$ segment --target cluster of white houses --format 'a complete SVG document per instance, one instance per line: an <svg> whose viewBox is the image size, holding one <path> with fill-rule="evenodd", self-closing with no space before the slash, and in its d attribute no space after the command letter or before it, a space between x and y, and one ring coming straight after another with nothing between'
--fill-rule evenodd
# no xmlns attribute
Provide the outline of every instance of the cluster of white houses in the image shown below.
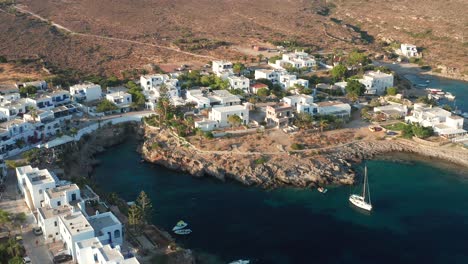
<svg viewBox="0 0 468 264"><path fill-rule="evenodd" d="M48 88L44 81L26 83L16 85L19 87L33 85L38 88L36 94L23 98L20 95L18 88L0 91L0 155L5 156L14 155L24 147L29 144L34 144L48 139L62 132L62 127L66 120L70 120L74 114L81 112L85 112L91 115L97 115L96 111L96 107L103 99L107 99L116 105L121 112L128 111L132 102L132 96L123 89L116 90L108 89L107 94L103 93L100 85L89 83L78 84L70 87L69 91L65 90L43 90Z"/></svg>
<svg viewBox="0 0 468 264"><path fill-rule="evenodd" d="M435 133L441 136L448 138L453 138L465 135L467 134L467 131L463 129L464 118L460 116L454 115L450 112L439 107L434 107L422 104L415 104L412 113L412 115L405 117L405 121L411 123L416 123L421 125L421 126L433 128Z"/></svg>
<svg viewBox="0 0 468 264"><path fill-rule="evenodd" d="M28 207L34 214L37 224L42 230L46 243L62 242L64 248L72 256L75 263L82 264L98 263L103 264L135 264L140 262L134 257L123 254L120 248L123 242L123 230L121 222L110 212L100 212L95 210L92 204L99 201L99 197L86 185L87 191L82 193L78 186L69 182L59 181L52 171L44 169L42 170L28 166L16 168L18 187L25 200Z"/></svg>

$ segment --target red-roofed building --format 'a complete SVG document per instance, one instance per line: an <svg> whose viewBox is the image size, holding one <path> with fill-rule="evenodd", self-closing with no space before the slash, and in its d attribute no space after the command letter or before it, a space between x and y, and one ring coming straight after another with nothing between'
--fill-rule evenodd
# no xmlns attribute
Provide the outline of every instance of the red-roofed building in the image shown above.
<svg viewBox="0 0 468 264"><path fill-rule="evenodd" d="M265 88L268 89L268 85L261 83L258 83L251 85L251 93L256 94L257 94L258 90L263 89L261 88Z"/></svg>

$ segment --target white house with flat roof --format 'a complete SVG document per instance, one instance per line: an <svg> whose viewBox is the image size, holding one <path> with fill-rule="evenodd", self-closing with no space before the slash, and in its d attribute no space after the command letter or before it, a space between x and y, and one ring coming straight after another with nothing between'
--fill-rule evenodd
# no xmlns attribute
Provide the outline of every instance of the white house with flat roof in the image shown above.
<svg viewBox="0 0 468 264"><path fill-rule="evenodd" d="M212 120L202 119L204 120L196 121L194 123L195 128L198 128L203 131L211 131L216 129L220 127L218 122L214 120Z"/></svg>
<svg viewBox="0 0 468 264"><path fill-rule="evenodd" d="M255 71L255 78L256 80L261 79L265 79L269 80L274 84L280 84L283 89L287 89L291 87L293 87L297 84L305 87L309 87L309 83L308 80L302 79L298 79L296 75L292 74L290 74L287 72L283 70L274 70L260 69Z"/></svg>
<svg viewBox="0 0 468 264"><path fill-rule="evenodd" d="M186 93L186 102L189 103L193 103L197 106L195 107L201 109L210 107L210 100L207 96L208 91L203 91L200 89L193 89L191 90L187 90Z"/></svg>
<svg viewBox="0 0 468 264"><path fill-rule="evenodd" d="M74 260L76 260L76 242L82 241L88 239L95 237L95 233L93 228L81 211L77 211L66 215L62 215L58 217L58 221L60 236L64 246L73 257Z"/></svg>
<svg viewBox="0 0 468 264"><path fill-rule="evenodd" d="M411 44L401 44L401 48L400 49L402 54L407 57L418 57L419 55L418 51L416 46Z"/></svg>
<svg viewBox="0 0 468 264"><path fill-rule="evenodd" d="M230 126L229 121L228 123L228 118L233 115L236 115L240 117L243 125L247 125L249 122L249 110L248 105L231 105L233 106L216 107L212 108L212 110L209 114L209 118L210 120L218 122L218 126L221 127L226 127Z"/></svg>
<svg viewBox="0 0 468 264"><path fill-rule="evenodd" d="M286 53L282 55L282 59L276 60L276 62L274 63L270 63L271 66L276 68L279 69L284 69L289 67L298 68L310 68L316 66L316 62L314 57L309 54L305 52L297 51L290 53Z"/></svg>
<svg viewBox="0 0 468 264"><path fill-rule="evenodd" d="M132 95L126 92L117 91L119 92L115 92L106 94L106 99L113 103L118 107L121 109L127 109L131 106L132 102Z"/></svg>
<svg viewBox="0 0 468 264"><path fill-rule="evenodd" d="M99 239L95 238L84 240L76 243L77 254L76 255L76 260L78 264L87 264L91 263L108 264L139 264L138 260L134 257L127 257L123 255L119 246L113 247L112 246L103 244Z"/></svg>
<svg viewBox="0 0 468 264"><path fill-rule="evenodd" d="M238 96L232 94L228 91L224 90L215 90L210 93L209 93L207 97L209 98L210 102L211 105L215 107L218 106L229 106L238 105L242 102Z"/></svg>
<svg viewBox="0 0 468 264"><path fill-rule="evenodd" d="M102 98L102 89L100 85L88 82L80 84L74 85L70 87L70 93L73 99L78 102L89 102L99 100Z"/></svg>
<svg viewBox="0 0 468 264"><path fill-rule="evenodd" d="M283 98L283 102L291 106L299 113L307 113L312 115L317 113L317 106L318 105L314 104L314 100L313 96L309 95L299 94L301 95L297 95L287 96Z"/></svg>
<svg viewBox="0 0 468 264"><path fill-rule="evenodd" d="M382 106L374 107L373 111L375 112L373 113L381 113L387 117L388 118L403 118L407 115L408 109L406 105L404 105L397 103L390 103L392 104Z"/></svg>
<svg viewBox="0 0 468 264"><path fill-rule="evenodd" d="M37 168L32 168L30 165L16 168L16 172L18 183L18 187L21 193L24 197L26 203L32 212L35 212L37 208L39 208L45 205L45 194L47 190L56 187L56 177L51 172L46 169L40 170Z"/></svg>
<svg viewBox="0 0 468 264"><path fill-rule="evenodd" d="M222 78L226 78L229 76L233 75L233 63L228 61L221 60L219 61L213 61L212 64L212 70L215 75Z"/></svg>
<svg viewBox="0 0 468 264"><path fill-rule="evenodd" d="M47 82L43 80L38 80L40 81L33 81L29 82L17 83L16 86L18 88L20 88L28 86L33 86L40 90L46 90L48 87Z"/></svg>
<svg viewBox="0 0 468 264"><path fill-rule="evenodd" d="M18 115L26 112L26 105L27 107L26 99L17 99L19 100L6 101L2 103L0 103L0 119L2 119L8 121L13 119L17 117Z"/></svg>
<svg viewBox="0 0 468 264"><path fill-rule="evenodd" d="M412 115L405 117L405 121L411 123L416 123L422 126L427 127L432 127L435 133L441 136L450 137L448 138L455 137L462 135L466 135L467 131L463 129L464 118L456 115L452 115L452 113L443 109L439 107L435 107L429 106L422 104L415 104L412 113Z"/></svg>
<svg viewBox="0 0 468 264"><path fill-rule="evenodd" d="M40 110L46 110L51 109L55 107L54 101L53 101L51 96L46 93L39 93L34 97L30 98L26 98L26 102L27 106L30 106Z"/></svg>
<svg viewBox="0 0 468 264"><path fill-rule="evenodd" d="M88 217L88 220L95 232L95 237L105 244L117 245L121 245L123 242L122 223L115 217L113 213L109 212L105 212L103 213L98 213L94 215Z"/></svg>
<svg viewBox="0 0 468 264"><path fill-rule="evenodd" d="M63 90L59 90L48 93L48 94L52 99L52 101L55 107L70 103L71 101L71 95L69 91Z"/></svg>
<svg viewBox="0 0 468 264"><path fill-rule="evenodd" d="M34 137L35 127L33 124L18 119L14 119L9 121L0 123L0 155L8 155L9 152L19 148L20 146L17 144L21 141L25 143L28 142L29 138Z"/></svg>
<svg viewBox="0 0 468 264"><path fill-rule="evenodd" d="M394 77L393 75L378 71L369 71L364 74L362 79L357 80L364 85L366 90L365 94L371 94L380 95L385 93L387 88L392 87L393 87L394 83Z"/></svg>
<svg viewBox="0 0 468 264"><path fill-rule="evenodd" d="M262 69L258 69L256 70L255 71L255 78L256 80L261 79L266 79L271 81L271 82L275 84L275 83L279 82L280 74L285 72L283 71L285 70L276 70Z"/></svg>
<svg viewBox="0 0 468 264"><path fill-rule="evenodd" d="M320 115L333 115L341 118L346 117L350 117L351 113L351 106L348 104L344 103L340 101L325 101L327 102L322 102L316 103L317 107L317 113Z"/></svg>
<svg viewBox="0 0 468 264"><path fill-rule="evenodd" d="M249 93L250 84L250 80L247 78L243 76L237 76L233 75L226 78L229 82L231 90L232 89L239 89L245 92L245 93Z"/></svg>

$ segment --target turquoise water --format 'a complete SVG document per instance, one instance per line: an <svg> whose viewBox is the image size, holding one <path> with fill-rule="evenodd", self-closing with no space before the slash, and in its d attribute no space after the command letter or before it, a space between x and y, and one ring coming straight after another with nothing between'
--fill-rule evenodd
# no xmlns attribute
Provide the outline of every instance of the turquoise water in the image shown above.
<svg viewBox="0 0 468 264"><path fill-rule="evenodd" d="M413 75L409 74L404 76L414 84L427 84L427 87L415 87L412 89L419 89L432 88L441 89L446 92L449 92L456 96L455 101L450 101L443 98L439 103L442 105L447 104L453 107L457 106L456 107L463 112L468 112L468 82L443 78L435 76L427 75ZM429 80L429 83L426 83L426 80Z"/></svg>
<svg viewBox="0 0 468 264"><path fill-rule="evenodd" d="M153 201L154 211L153 222L169 231L180 218L189 223L193 233L189 236L177 238L177 242L196 251L217 256L217 263L225 263L240 258L253 260L254 263L468 263L468 172L456 173L416 161L402 163L385 160L368 161L370 189L375 210L370 215L352 208L346 200L355 187L346 186L330 188L327 194L323 195L314 190L283 188L275 190L264 190L253 187L245 187L232 182L224 183L207 178L198 179L157 166L140 162L140 157L135 151L135 142L129 141L97 157L103 162L95 171L95 177L101 189L110 192L115 192L128 201L134 200L141 190L145 190Z"/></svg>

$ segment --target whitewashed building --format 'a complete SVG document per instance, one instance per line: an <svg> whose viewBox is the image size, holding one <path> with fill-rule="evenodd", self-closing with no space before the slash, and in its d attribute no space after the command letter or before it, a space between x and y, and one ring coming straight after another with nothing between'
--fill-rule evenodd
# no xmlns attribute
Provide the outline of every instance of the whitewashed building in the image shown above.
<svg viewBox="0 0 468 264"><path fill-rule="evenodd" d="M369 71L364 74L362 79L357 80L364 85L366 89L366 94L373 94L380 95L385 93L387 88L392 87L393 87L394 83L394 77L392 74L388 74L378 71Z"/></svg>
<svg viewBox="0 0 468 264"><path fill-rule="evenodd" d="M30 106L40 110L46 110L51 109L55 107L54 101L53 101L51 96L45 93L39 93L33 98L26 98L26 102L27 106Z"/></svg>
<svg viewBox="0 0 468 264"><path fill-rule="evenodd" d="M103 244L99 239L95 238L84 240L76 243L77 255L76 261L79 264L97 263L102 264L139 264L138 260L134 257L125 257L122 253L119 245L114 247L110 245Z"/></svg>
<svg viewBox="0 0 468 264"><path fill-rule="evenodd" d="M351 113L351 106L348 104L344 103L340 101L325 101L327 102L322 102L316 103L317 107L317 114L322 115L333 115L337 117L343 118L344 117L350 117Z"/></svg>
<svg viewBox="0 0 468 264"><path fill-rule="evenodd" d="M258 69L256 70L255 71L255 78L256 80L261 79L265 79L269 80L273 83L275 84L275 83L279 82L279 78L281 73L285 71L279 70L274 70L262 69Z"/></svg>
<svg viewBox="0 0 468 264"><path fill-rule="evenodd" d="M213 108L211 112L209 114L209 119L218 122L218 126L221 127L226 127L230 126L229 121L228 123L228 118L233 115L236 115L240 117L243 125L247 125L249 122L249 110L248 105L231 105L233 106L217 107Z"/></svg>
<svg viewBox="0 0 468 264"><path fill-rule="evenodd" d="M283 102L291 106L295 109L297 113L307 113L312 115L317 113L317 106L318 105L314 104L314 100L313 96L301 94L297 95L287 96L283 98Z"/></svg>
<svg viewBox="0 0 468 264"><path fill-rule="evenodd" d="M226 78L229 82L231 90L232 89L239 89L245 92L245 93L249 93L250 81L249 79L243 76L237 76L233 75Z"/></svg>
<svg viewBox="0 0 468 264"><path fill-rule="evenodd" d="M71 95L69 91L62 90L58 90L47 94L50 96L55 107L70 103L71 101Z"/></svg>
<svg viewBox="0 0 468 264"><path fill-rule="evenodd" d="M18 142L22 141L24 142L28 142L28 139L34 136L35 129L34 125L28 122L22 120L14 119L9 121L0 123L0 155L7 155L9 152L19 148Z"/></svg>
<svg viewBox="0 0 468 264"><path fill-rule="evenodd" d="M26 112L26 105L27 107L26 99L16 99L18 100L5 101L1 103L0 104L0 120L2 119L6 121L12 120L18 116L18 114L21 114Z"/></svg>
<svg viewBox="0 0 468 264"><path fill-rule="evenodd" d="M193 89L191 90L187 90L186 95L186 101L189 103L193 103L197 106L195 107L201 109L210 107L210 100L207 96L207 91L205 92L200 89Z"/></svg>
<svg viewBox="0 0 468 264"><path fill-rule="evenodd" d="M221 60L219 61L213 61L212 64L212 70L215 75L221 78L226 78L234 74L233 71L233 63L228 61Z"/></svg>
<svg viewBox="0 0 468 264"><path fill-rule="evenodd" d="M279 69L284 69L289 67L298 68L309 68L313 67L317 65L316 61L314 57L305 52L296 51L292 53L287 53L282 55L282 59L276 60L276 62L270 64L271 66L276 68Z"/></svg>
<svg viewBox="0 0 468 264"><path fill-rule="evenodd" d="M102 98L102 89L100 85L92 83L86 82L86 83L74 85L70 87L70 93L73 99L78 102L89 102L99 100Z"/></svg>
<svg viewBox="0 0 468 264"><path fill-rule="evenodd" d="M128 111L132 103L132 95L126 92L112 92L114 93L110 93L106 94L106 99L113 103L118 107L124 111Z"/></svg>
<svg viewBox="0 0 468 264"><path fill-rule="evenodd" d="M419 55L418 51L416 46L411 44L401 44L401 48L400 49L402 54L407 57L418 57Z"/></svg>
<svg viewBox="0 0 468 264"><path fill-rule="evenodd" d="M269 80L274 84L280 84L283 89L287 89L296 85L300 85L304 87L309 87L309 83L308 80L302 79L298 79L296 75L290 74L287 72L283 70L274 70L260 69L255 71L255 78L256 80L261 79L265 79Z"/></svg>
<svg viewBox="0 0 468 264"><path fill-rule="evenodd" d="M405 121L411 123L416 123L420 125L426 127L432 127L435 133L442 136L449 137L454 137L466 134L468 132L463 129L464 118L456 115L452 115L452 113L441 108L437 107L428 106L423 104L415 104L412 113L412 115L405 117Z"/></svg>
<svg viewBox="0 0 468 264"><path fill-rule="evenodd" d="M373 111L375 112L373 113L381 113L387 117L388 118L404 118L406 115L408 111L407 107L408 106L397 103L390 103L392 104L382 106L374 107Z"/></svg>
<svg viewBox="0 0 468 264"><path fill-rule="evenodd" d="M16 168L16 172L18 184L18 188L24 197L26 203L31 211L35 212L37 208L43 207L45 200L45 192L49 189L56 187L56 177L51 172L46 169L40 170L37 168L32 168L30 165Z"/></svg>
<svg viewBox="0 0 468 264"><path fill-rule="evenodd" d="M46 90L48 87L47 82L43 80L38 80L40 81L34 81L21 83L17 83L16 86L18 88L20 88L28 86L33 86L40 90Z"/></svg>

